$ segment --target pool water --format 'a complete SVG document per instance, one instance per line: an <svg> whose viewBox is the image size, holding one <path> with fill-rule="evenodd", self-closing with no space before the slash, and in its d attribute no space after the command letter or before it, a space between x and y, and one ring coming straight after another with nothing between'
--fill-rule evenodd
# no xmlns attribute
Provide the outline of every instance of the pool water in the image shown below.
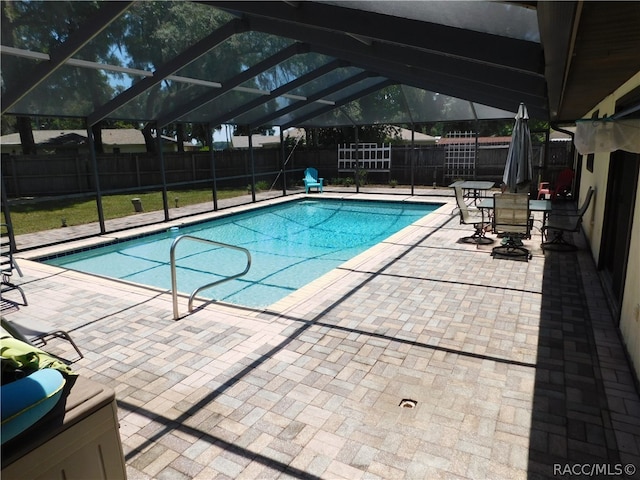
<svg viewBox="0 0 640 480"><path fill-rule="evenodd" d="M47 259L45 263L79 271L137 283L169 290L171 286L170 248L176 237L186 234L243 247L250 251L252 258L251 268L245 276L202 291L199 296L249 307L265 307L277 301L435 210L441 204L415 204L400 202L391 202L336 200L302 200L231 215L210 221L89 250ZM189 294L201 286L242 271L246 264L246 256L240 252L184 239L176 248L177 290Z"/></svg>

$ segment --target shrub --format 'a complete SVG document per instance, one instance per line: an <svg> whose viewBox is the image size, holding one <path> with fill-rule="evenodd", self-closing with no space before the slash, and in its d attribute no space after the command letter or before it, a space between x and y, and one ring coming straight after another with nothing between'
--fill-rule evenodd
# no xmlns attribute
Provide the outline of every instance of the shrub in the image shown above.
<svg viewBox="0 0 640 480"><path fill-rule="evenodd" d="M270 186L268 182L266 181L259 181L257 182L256 183L256 190L259 191L265 191L269 190Z"/></svg>

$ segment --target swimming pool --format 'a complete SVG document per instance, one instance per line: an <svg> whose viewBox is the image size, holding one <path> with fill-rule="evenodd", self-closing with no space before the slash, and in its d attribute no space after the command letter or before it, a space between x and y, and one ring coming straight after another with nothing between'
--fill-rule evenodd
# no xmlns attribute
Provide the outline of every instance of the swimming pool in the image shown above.
<svg viewBox="0 0 640 480"><path fill-rule="evenodd" d="M199 296L239 305L258 308L270 305L440 207L441 204L344 200L311 200L307 199L261 208L163 232L156 234L45 260L46 264L164 289L171 289L170 254L171 245L177 236L186 234L215 241L244 247L250 251L252 258L251 268L245 276L204 291ZM201 286L242 271L246 263L246 257L240 252L195 242L183 242L176 247L177 283L179 292L190 293Z"/></svg>

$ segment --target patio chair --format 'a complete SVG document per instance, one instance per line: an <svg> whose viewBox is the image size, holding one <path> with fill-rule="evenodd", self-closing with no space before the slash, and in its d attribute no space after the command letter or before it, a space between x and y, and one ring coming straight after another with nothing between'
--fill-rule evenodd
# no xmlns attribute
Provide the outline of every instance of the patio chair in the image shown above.
<svg viewBox="0 0 640 480"><path fill-rule="evenodd" d="M305 170L304 175L305 193L309 193L309 188L317 188L318 192L323 192L323 178L318 178L318 171L314 168L310 167Z"/></svg>
<svg viewBox="0 0 640 480"><path fill-rule="evenodd" d="M23 305L27 306L27 300L23 289L18 285L12 282L12 277L15 271L20 277L22 274L13 256L13 247L11 243L11 227L6 224L0 224L0 270L1 280L0 293L4 299L4 293L9 291L16 290L22 295Z"/></svg>
<svg viewBox="0 0 640 480"><path fill-rule="evenodd" d="M532 219L530 218L529 199L528 193L503 193L494 195L494 212L492 225L494 233L503 236L502 245L492 248L492 256L500 256L512 258L521 257L528 259L532 258L530 251L522 245L522 239L527 239L531 238Z"/></svg>
<svg viewBox="0 0 640 480"><path fill-rule="evenodd" d="M582 224L583 218L588 208L595 191L592 187L589 187L584 201L581 207L575 212L568 213L560 212L552 212L543 230L543 234L548 238L548 232L550 229L553 233L552 240L542 243L543 250L562 251L576 251L578 246L565 240L564 232L569 233L578 232Z"/></svg>
<svg viewBox="0 0 640 480"><path fill-rule="evenodd" d="M571 191L574 174L573 170L567 168L560 172L553 188L551 188L549 182L542 182L539 184L537 200L545 199L548 194L551 200L556 200L559 194L565 198Z"/></svg>
<svg viewBox="0 0 640 480"><path fill-rule="evenodd" d="M485 244L484 245L493 243L494 240L485 236L487 227L489 226L488 217L486 224L482 212L476 208L470 208L464 201L463 192L461 186L455 186L454 188L460 219L460 224L473 225L475 229L475 233L471 236L463 237L459 240L465 243L474 243L477 245Z"/></svg>
<svg viewBox="0 0 640 480"><path fill-rule="evenodd" d="M23 321L19 323L2 317L0 320L2 328L12 336L24 342L29 343L39 348L46 346L48 341L55 338L62 339L68 341L79 355L79 359L84 358L83 354L67 332L56 328L44 321L36 320Z"/></svg>

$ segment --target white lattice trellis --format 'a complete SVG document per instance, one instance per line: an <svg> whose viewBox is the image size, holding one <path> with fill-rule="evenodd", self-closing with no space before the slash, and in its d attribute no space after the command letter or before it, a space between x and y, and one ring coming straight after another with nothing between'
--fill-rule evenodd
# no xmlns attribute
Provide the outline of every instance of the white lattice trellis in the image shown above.
<svg viewBox="0 0 640 480"><path fill-rule="evenodd" d="M451 132L447 134L447 138L454 139L445 145L445 176L452 179L471 179L475 177L476 154L475 132Z"/></svg>
<svg viewBox="0 0 640 480"><path fill-rule="evenodd" d="M367 171L381 171L386 172L390 171L391 165L391 144L383 144L379 147L377 143L358 143L357 153L359 162L358 168ZM353 172L356 168L356 145L353 143L348 145L346 144L338 145L337 156L338 154L338 170L342 172Z"/></svg>

